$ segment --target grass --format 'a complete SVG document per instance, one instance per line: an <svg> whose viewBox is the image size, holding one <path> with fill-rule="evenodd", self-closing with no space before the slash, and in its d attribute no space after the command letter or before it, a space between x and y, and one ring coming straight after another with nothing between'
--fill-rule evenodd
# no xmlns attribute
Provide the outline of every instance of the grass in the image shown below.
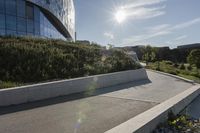
<svg viewBox="0 0 200 133"><path fill-rule="evenodd" d="M149 63L147 67L146 65L146 68L160 71L168 73L179 76L192 80L193 80L198 83L200 83L200 70L193 66L191 67L187 64L176 64L170 61L160 61L162 62Z"/></svg>
<svg viewBox="0 0 200 133"><path fill-rule="evenodd" d="M2 89L14 87L20 86L21 84L8 81L7 82L3 81L0 81L0 89Z"/></svg>

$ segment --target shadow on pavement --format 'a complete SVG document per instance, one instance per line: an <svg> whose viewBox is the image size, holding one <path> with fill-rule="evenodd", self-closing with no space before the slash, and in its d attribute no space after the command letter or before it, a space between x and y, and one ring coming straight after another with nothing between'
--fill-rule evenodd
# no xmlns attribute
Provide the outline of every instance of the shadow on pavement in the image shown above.
<svg viewBox="0 0 200 133"><path fill-rule="evenodd" d="M2 115L17 112L21 111L28 110L45 106L47 106L61 103L68 102L85 98L96 96L103 94L112 92L121 90L131 88L129 87L134 87L143 85L151 83L151 81L149 80L144 80L142 81L132 82L124 84L122 84L105 88L99 89L94 90L92 93L85 92L73 94L58 97L45 100L33 102L17 105L10 106L6 107L0 107L0 115Z"/></svg>

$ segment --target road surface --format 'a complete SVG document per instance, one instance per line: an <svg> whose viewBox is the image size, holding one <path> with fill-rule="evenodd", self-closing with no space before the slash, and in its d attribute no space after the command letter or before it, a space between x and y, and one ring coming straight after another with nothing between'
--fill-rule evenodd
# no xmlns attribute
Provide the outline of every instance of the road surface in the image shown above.
<svg viewBox="0 0 200 133"><path fill-rule="evenodd" d="M192 86L192 84L183 81L172 77L160 74L154 72L148 71L149 80L132 83L125 84L107 88L101 89L95 91L89 96L83 93L81 94L76 94L37 102L8 107L0 108L0 133L102 133L149 109L166 100L182 92Z"/></svg>

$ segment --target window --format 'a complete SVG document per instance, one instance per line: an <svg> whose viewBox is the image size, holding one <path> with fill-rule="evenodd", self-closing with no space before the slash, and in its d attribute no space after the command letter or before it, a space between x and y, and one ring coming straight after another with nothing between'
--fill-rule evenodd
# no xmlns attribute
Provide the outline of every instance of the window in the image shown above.
<svg viewBox="0 0 200 133"><path fill-rule="evenodd" d="M5 1L4 0L0 0L0 13L4 13L5 11Z"/></svg>
<svg viewBox="0 0 200 133"><path fill-rule="evenodd" d="M33 20L34 19L34 15L33 6L32 5L27 3L26 8L26 13L27 19Z"/></svg>
<svg viewBox="0 0 200 133"><path fill-rule="evenodd" d="M16 31L10 30L5 31L7 32L7 35L15 36L16 35Z"/></svg>
<svg viewBox="0 0 200 133"><path fill-rule="evenodd" d="M18 36L25 36L26 34L26 32L19 32L18 30Z"/></svg>
<svg viewBox="0 0 200 133"><path fill-rule="evenodd" d="M34 9L34 21L40 22L40 9L39 8L35 6Z"/></svg>
<svg viewBox="0 0 200 133"><path fill-rule="evenodd" d="M0 29L0 36L4 36L5 34L5 30L4 29Z"/></svg>
<svg viewBox="0 0 200 133"><path fill-rule="evenodd" d="M36 22L35 23L35 35L40 35L40 23Z"/></svg>
<svg viewBox="0 0 200 133"><path fill-rule="evenodd" d="M17 0L17 16L24 17L25 17L25 1L23 0Z"/></svg>
<svg viewBox="0 0 200 133"><path fill-rule="evenodd" d="M11 16L7 15L6 18L6 28L10 30L16 30L16 16Z"/></svg>
<svg viewBox="0 0 200 133"><path fill-rule="evenodd" d="M26 32L26 19L23 18L19 18L18 16L17 23L17 31L24 32Z"/></svg>
<svg viewBox="0 0 200 133"><path fill-rule="evenodd" d="M16 15L16 0L6 0L6 13L12 15Z"/></svg>
<svg viewBox="0 0 200 133"><path fill-rule="evenodd" d="M29 33L33 33L34 31L34 24L32 20L27 20L27 32Z"/></svg>
<svg viewBox="0 0 200 133"><path fill-rule="evenodd" d="M0 14L0 29L5 29L5 15L4 14Z"/></svg>

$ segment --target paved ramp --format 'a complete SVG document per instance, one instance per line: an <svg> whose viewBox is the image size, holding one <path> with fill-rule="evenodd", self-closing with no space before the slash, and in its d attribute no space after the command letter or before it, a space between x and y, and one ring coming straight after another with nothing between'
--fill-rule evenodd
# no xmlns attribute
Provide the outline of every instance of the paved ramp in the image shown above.
<svg viewBox="0 0 200 133"><path fill-rule="evenodd" d="M182 92L188 88L192 86L192 84L183 81L172 77L160 74L154 72L148 71L149 81L142 81L134 83L130 83L102 89L90 92L91 96L84 94L78 94L62 97L52 99L39 102L32 103L16 106L4 108L0 108L0 132L5 133L102 133L149 109L166 100Z"/></svg>

